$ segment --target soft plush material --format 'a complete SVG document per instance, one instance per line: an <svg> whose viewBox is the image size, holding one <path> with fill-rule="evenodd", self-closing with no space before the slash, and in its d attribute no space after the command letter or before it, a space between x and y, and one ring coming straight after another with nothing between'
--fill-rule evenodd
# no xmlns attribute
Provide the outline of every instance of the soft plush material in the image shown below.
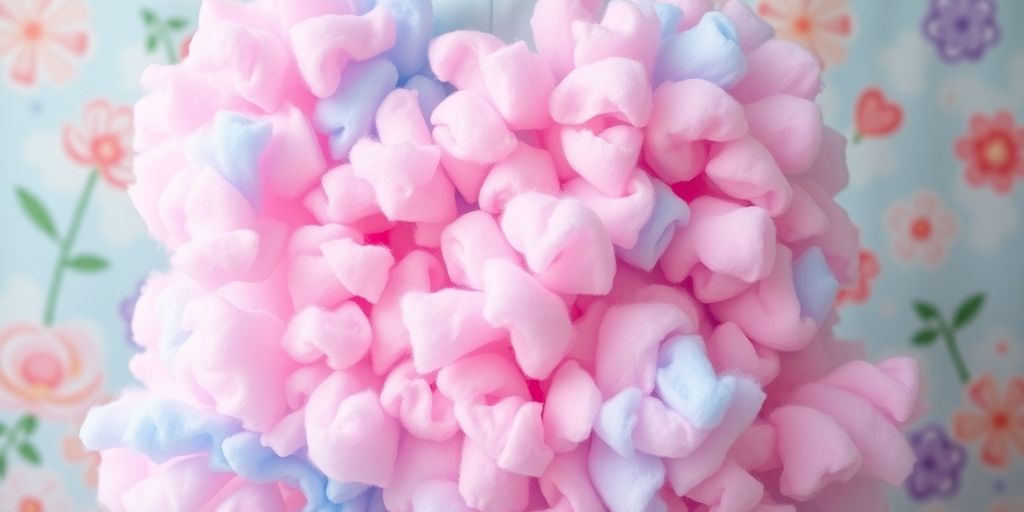
<svg viewBox="0 0 1024 512"><path fill-rule="evenodd" d="M526 42L483 32L496 16L513 16L528 3L407 0L205 0L189 57L178 66L152 66L142 78L151 93L136 106L137 181L129 192L151 232L171 252L171 269L149 280L134 312L133 329L141 350L130 365L141 386L90 412L80 432L87 447L102 452L99 498L112 511L195 511L768 512L877 510L879 490L906 478L914 459L900 432L917 408L917 363L901 357L870 365L833 334L835 293L855 277L857 234L833 198L847 181L842 136L823 125L814 98L821 88L818 62L796 44L772 39L772 30L740 1L670 0L538 0Z"/></svg>

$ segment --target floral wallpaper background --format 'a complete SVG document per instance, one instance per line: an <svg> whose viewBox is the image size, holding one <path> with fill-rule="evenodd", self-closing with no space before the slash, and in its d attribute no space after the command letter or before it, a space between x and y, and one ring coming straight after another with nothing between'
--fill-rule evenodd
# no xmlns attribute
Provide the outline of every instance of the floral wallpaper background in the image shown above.
<svg viewBox="0 0 1024 512"><path fill-rule="evenodd" d="M1024 43L1024 2L1014 0L749 0L782 37L807 45L824 63L827 87L820 100L827 123L848 133L851 185L841 198L861 230L860 281L839 293L842 335L863 340L874 359L907 352L923 361L928 409L907 435L920 459L906 486L891 493L894 510L937 512L1023 512L1024 504L1024 225ZM0 0L0 261L0 512L94 511L97 456L85 451L75 436L85 410L132 382L126 364L133 351L129 327L135 294L147 273L166 266L164 254L148 238L124 191L131 182L131 104L141 93L136 79L145 65L177 61L185 55L199 0Z"/></svg>

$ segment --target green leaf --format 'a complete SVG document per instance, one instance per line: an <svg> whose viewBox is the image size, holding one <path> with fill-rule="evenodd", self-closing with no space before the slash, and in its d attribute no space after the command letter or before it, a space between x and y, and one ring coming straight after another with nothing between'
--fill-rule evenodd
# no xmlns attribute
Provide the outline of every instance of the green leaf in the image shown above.
<svg viewBox="0 0 1024 512"><path fill-rule="evenodd" d="M103 258L99 256L91 254L81 254L70 259L67 263L68 268L81 272L88 273L92 273L101 271L105 269L109 266L108 262Z"/></svg>
<svg viewBox="0 0 1024 512"><path fill-rule="evenodd" d="M152 53L156 50L158 42L157 37L152 34L147 36L145 44L145 49L147 53Z"/></svg>
<svg viewBox="0 0 1024 512"><path fill-rule="evenodd" d="M21 442L17 448L18 452L25 461L38 466L41 462L41 457L36 448L27 442Z"/></svg>
<svg viewBox="0 0 1024 512"><path fill-rule="evenodd" d="M183 29L189 25L188 19L184 18L177 17L167 20L166 25L169 29L175 31Z"/></svg>
<svg viewBox="0 0 1024 512"><path fill-rule="evenodd" d="M6 455L0 453L0 480L6 476L7 466Z"/></svg>
<svg viewBox="0 0 1024 512"><path fill-rule="evenodd" d="M157 16L154 11L148 8L142 8L141 13L141 17L144 23L148 26L153 25L157 20Z"/></svg>
<svg viewBox="0 0 1024 512"><path fill-rule="evenodd" d="M6 433L7 429L6 425L0 423L0 437L1 437Z"/></svg>
<svg viewBox="0 0 1024 512"><path fill-rule="evenodd" d="M976 317L984 303L986 296L982 293L978 293L965 300L957 309L954 316L953 329L958 329L968 324Z"/></svg>
<svg viewBox="0 0 1024 512"><path fill-rule="evenodd" d="M926 328L915 333L911 340L912 344L918 346L927 346L934 342L938 336L938 331L930 328Z"/></svg>
<svg viewBox="0 0 1024 512"><path fill-rule="evenodd" d="M937 319L941 317L941 313L935 305L925 301L915 301L913 305L918 316L923 320Z"/></svg>
<svg viewBox="0 0 1024 512"><path fill-rule="evenodd" d="M22 188L17 188L16 192L21 207L25 213L33 223L37 227L51 238L56 241L58 237L57 229L49 213L41 201L37 197L27 190Z"/></svg>
<svg viewBox="0 0 1024 512"><path fill-rule="evenodd" d="M34 433L38 425L37 417L30 415L25 415L20 418L15 425L13 429L24 432L27 435Z"/></svg>

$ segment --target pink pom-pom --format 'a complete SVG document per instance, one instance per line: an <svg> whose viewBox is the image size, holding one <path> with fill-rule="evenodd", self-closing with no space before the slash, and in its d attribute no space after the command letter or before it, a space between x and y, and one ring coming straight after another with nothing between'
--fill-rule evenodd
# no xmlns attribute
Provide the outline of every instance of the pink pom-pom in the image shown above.
<svg viewBox="0 0 1024 512"><path fill-rule="evenodd" d="M486 26L487 13L453 1L204 0L190 55L178 65L149 67L141 80L150 93L136 105L136 181L128 193L152 235L170 251L171 271L149 280L131 322L140 350L129 367L145 388L92 411L81 430L87 447L103 452L99 498L110 510L343 510L411 512L767 512L884 510L884 485L898 485L913 467L913 454L900 431L919 413L919 367L906 357L868 364L856 347L833 338L835 292L856 276L859 244L855 227L834 198L849 182L843 135L824 126L815 98L821 89L819 60L798 45L773 38L772 29L740 0L537 0L528 24L520 5L490 14L495 21L532 30L511 42L476 30L447 31L461 23ZM465 20L433 19L457 11Z"/></svg>

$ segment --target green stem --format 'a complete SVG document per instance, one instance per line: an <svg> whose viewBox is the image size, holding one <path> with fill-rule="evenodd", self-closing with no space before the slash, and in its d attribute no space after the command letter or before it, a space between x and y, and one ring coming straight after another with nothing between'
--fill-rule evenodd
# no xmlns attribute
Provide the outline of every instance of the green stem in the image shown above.
<svg viewBox="0 0 1024 512"><path fill-rule="evenodd" d="M852 138L852 143L854 144L858 144L862 141L863 137L862 133L856 132L855 132Z"/></svg>
<svg viewBox="0 0 1024 512"><path fill-rule="evenodd" d="M160 30L160 38L167 54L168 64L176 64L178 61L176 48L175 48L169 32L165 27Z"/></svg>
<svg viewBox="0 0 1024 512"><path fill-rule="evenodd" d="M941 333L949 355L952 360L959 378L963 384L969 383L971 376L958 346L952 329L948 327L943 319L938 318L939 328Z"/></svg>
<svg viewBox="0 0 1024 512"><path fill-rule="evenodd" d="M45 325L52 325L55 317L56 305L71 249L79 232L84 215L99 177L99 171L91 171L84 187L79 196L73 215L70 227L66 235L60 242L58 257L53 270L46 301L43 321Z"/></svg>

